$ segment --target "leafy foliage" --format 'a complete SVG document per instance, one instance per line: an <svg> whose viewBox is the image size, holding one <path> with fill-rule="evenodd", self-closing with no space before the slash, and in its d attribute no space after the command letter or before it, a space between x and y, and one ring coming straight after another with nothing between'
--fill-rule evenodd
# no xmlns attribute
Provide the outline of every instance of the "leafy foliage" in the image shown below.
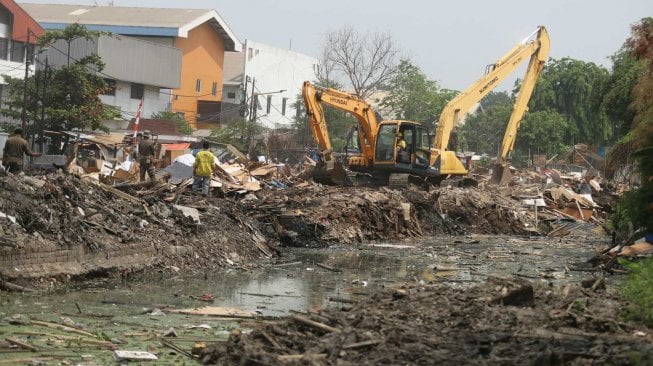
<svg viewBox="0 0 653 366"><path fill-rule="evenodd" d="M623 138L617 148L621 150L631 151L631 157L639 161L638 167L641 174L641 186L625 195L619 203L618 208L611 218L616 227L622 227L631 222L638 228L643 228L653 232L653 17L643 19L637 24L632 27L632 35L626 42L627 49L639 64L640 75L633 90L633 101L631 105L633 116L630 132Z"/></svg>
<svg viewBox="0 0 653 366"><path fill-rule="evenodd" d="M612 137L612 127L604 110L600 107L602 99L602 94L608 81L609 73L606 69L593 63L567 58L563 58L559 60L551 59L546 65L539 78L528 107L531 112L553 110L566 118L569 126L565 132L564 143L570 145L581 142L593 145L605 144Z"/></svg>
<svg viewBox="0 0 653 366"><path fill-rule="evenodd" d="M464 141L465 148L478 154L485 153L495 157L501 143L506 126L512 110L512 102L506 93L500 93L492 92L480 102L484 107L473 114L468 116L460 130L461 140ZM497 95L504 95L500 97Z"/></svg>
<svg viewBox="0 0 653 366"><path fill-rule="evenodd" d="M628 280L623 288L623 294L629 301L628 311L631 318L645 322L649 327L653 327L653 259L650 258L637 263L631 263L624 261L620 261L620 264L624 265L631 270Z"/></svg>
<svg viewBox="0 0 653 366"><path fill-rule="evenodd" d="M601 107L605 112L611 122L614 133L612 140L614 141L625 135L633 125L634 113L630 107L633 100L633 90L642 72L641 63L637 61L628 48L624 46L616 53L611 58L613 64L610 76L605 86Z"/></svg>
<svg viewBox="0 0 653 366"><path fill-rule="evenodd" d="M567 148L564 142L564 136L569 124L566 119L556 111L549 110L530 113L526 114L521 123L515 143L515 149L523 155L527 154L530 150L530 154L545 154L551 156L564 152Z"/></svg>
<svg viewBox="0 0 653 366"><path fill-rule="evenodd" d="M442 90L435 81L429 80L419 67L415 65L409 60L402 60L397 68L398 69L385 88L389 91L387 96L381 101L381 106L388 108L394 112L397 119L401 119L419 122L432 129L437 121L442 110L448 101L449 101L455 96L456 92L449 90Z"/></svg>
<svg viewBox="0 0 653 366"><path fill-rule="evenodd" d="M174 112L168 111L162 111L157 113L152 114L152 119L158 119L174 121L177 125L178 129L181 134L188 135L192 134L193 130L186 120L178 114Z"/></svg>

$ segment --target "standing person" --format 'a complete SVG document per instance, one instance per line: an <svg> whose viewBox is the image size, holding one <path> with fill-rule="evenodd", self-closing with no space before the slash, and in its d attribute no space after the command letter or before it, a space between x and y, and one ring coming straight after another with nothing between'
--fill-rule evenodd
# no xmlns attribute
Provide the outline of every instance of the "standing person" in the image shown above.
<svg viewBox="0 0 653 366"><path fill-rule="evenodd" d="M41 153L34 153L29 149L28 142L24 139L22 128L16 128L13 135L8 138L3 149L3 165L9 173L17 174L23 171L23 161L24 155L32 157L38 157L42 155Z"/></svg>
<svg viewBox="0 0 653 366"><path fill-rule="evenodd" d="M208 141L203 141L203 150L199 151L196 156L193 168L194 181L191 189L195 190L202 186L202 196L208 196L210 182L212 173L217 169L215 162L215 157L209 149L210 145Z"/></svg>
<svg viewBox="0 0 653 366"><path fill-rule="evenodd" d="M150 179L150 181L155 182L156 180L154 169L154 156L156 147L156 143L151 140L151 133L149 130L145 130L142 135L142 139L138 145L138 150L140 169L140 182L144 182L145 178L146 171Z"/></svg>

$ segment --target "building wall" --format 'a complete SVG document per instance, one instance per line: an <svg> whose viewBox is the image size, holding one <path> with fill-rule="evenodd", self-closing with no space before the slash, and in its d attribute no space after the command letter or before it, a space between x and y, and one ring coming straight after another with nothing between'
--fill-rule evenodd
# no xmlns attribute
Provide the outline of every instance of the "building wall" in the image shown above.
<svg viewBox="0 0 653 366"><path fill-rule="evenodd" d="M180 49L129 37L119 37L101 36L98 40L98 54L106 64L103 73L114 76L115 79L141 83L169 88L179 88L182 53Z"/></svg>
<svg viewBox="0 0 653 366"><path fill-rule="evenodd" d="M115 95L101 95L100 98L104 104L115 106L120 108L122 118L128 121L135 117L138 110L140 100L131 97L132 83L123 81L116 81ZM144 118L150 118L154 113L169 110L170 89L160 89L159 87L150 85L144 85L143 104L143 110L141 116Z"/></svg>
<svg viewBox="0 0 653 366"><path fill-rule="evenodd" d="M301 93L302 82L307 80L312 81L316 79L316 71L318 62L316 58L289 50L283 49L252 41L246 40L243 52L245 52L245 75L256 81L254 93L258 95L257 121L270 128L281 128L291 126L296 112L295 106ZM252 92L249 82L247 93L247 98L251 98ZM286 103L285 113L283 113L283 101L285 97ZM270 100L270 106L268 114L268 96ZM285 92L277 93L281 90Z"/></svg>
<svg viewBox="0 0 653 366"><path fill-rule="evenodd" d="M182 59L181 81L180 88L173 90L172 111L183 113L187 121L194 126L196 122L197 106L198 100L219 102L222 98L223 64L225 48L223 39L209 24L205 23L191 30L186 38L176 38L175 47L180 48L183 54ZM212 95L213 83L217 83L216 95ZM201 87L198 93L196 89L197 80L201 80Z"/></svg>
<svg viewBox="0 0 653 366"><path fill-rule="evenodd" d="M92 54L97 54L105 64L102 73L103 77L112 79L158 86L166 88L174 88L180 86L180 76L182 53L180 49L175 48L124 36L114 37L104 35L88 40L83 38L74 40L71 44L69 53L67 42L60 40L49 46L46 53L38 56L40 67L44 64L46 55L50 66L55 67L66 65L70 55L70 63Z"/></svg>

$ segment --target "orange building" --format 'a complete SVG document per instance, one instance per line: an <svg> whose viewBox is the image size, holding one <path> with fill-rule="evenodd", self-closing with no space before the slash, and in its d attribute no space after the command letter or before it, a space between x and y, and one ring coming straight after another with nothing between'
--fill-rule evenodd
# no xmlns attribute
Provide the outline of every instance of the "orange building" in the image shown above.
<svg viewBox="0 0 653 366"><path fill-rule="evenodd" d="M215 10L197 9L150 8L49 4L26 4L20 4L44 29L63 29L69 24L77 22L92 30L106 31L178 48L182 50L181 78L179 87L168 91L162 90L162 94L169 97L169 110L181 114L194 127L208 127L219 122L222 94L224 53L232 51L239 52L243 47L226 23Z"/></svg>

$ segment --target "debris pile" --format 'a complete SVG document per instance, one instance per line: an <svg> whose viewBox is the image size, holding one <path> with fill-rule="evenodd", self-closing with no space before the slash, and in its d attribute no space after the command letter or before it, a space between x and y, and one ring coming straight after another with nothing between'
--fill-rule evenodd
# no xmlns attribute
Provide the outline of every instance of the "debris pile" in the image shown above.
<svg viewBox="0 0 653 366"><path fill-rule="evenodd" d="M266 233L286 246L304 246L313 247L337 244L348 244L379 240L400 240L424 235L415 211L409 201L399 192L384 188L380 189L331 187L312 184L281 190L270 190L258 192L257 196L249 195L240 201L250 215L266 225Z"/></svg>
<svg viewBox="0 0 653 366"><path fill-rule="evenodd" d="M249 334L234 332L228 341L216 343L201 352L203 364L228 365L286 363L320 365L441 364L485 365L490 364L629 364L637 360L644 364L652 362L653 347L649 335L631 323L624 323L620 317L617 301L600 286L585 289L577 286L552 287L545 284L533 284L523 280L490 278L486 283L464 290L442 286L407 286L377 294L366 300L341 307L292 315L283 321L262 326Z"/></svg>
<svg viewBox="0 0 653 366"><path fill-rule="evenodd" d="M35 177L7 175L0 177L0 227L0 273L4 278L55 276L60 273L83 275L87 273L153 265L194 266L212 267L217 266L243 265L253 258L270 257L274 252L258 229L258 223L244 216L236 205L226 200L211 198L201 201L196 197L179 197L173 202L152 199L148 201L95 181L81 179L71 175L57 173ZM167 185L155 189L162 194L167 190Z"/></svg>

